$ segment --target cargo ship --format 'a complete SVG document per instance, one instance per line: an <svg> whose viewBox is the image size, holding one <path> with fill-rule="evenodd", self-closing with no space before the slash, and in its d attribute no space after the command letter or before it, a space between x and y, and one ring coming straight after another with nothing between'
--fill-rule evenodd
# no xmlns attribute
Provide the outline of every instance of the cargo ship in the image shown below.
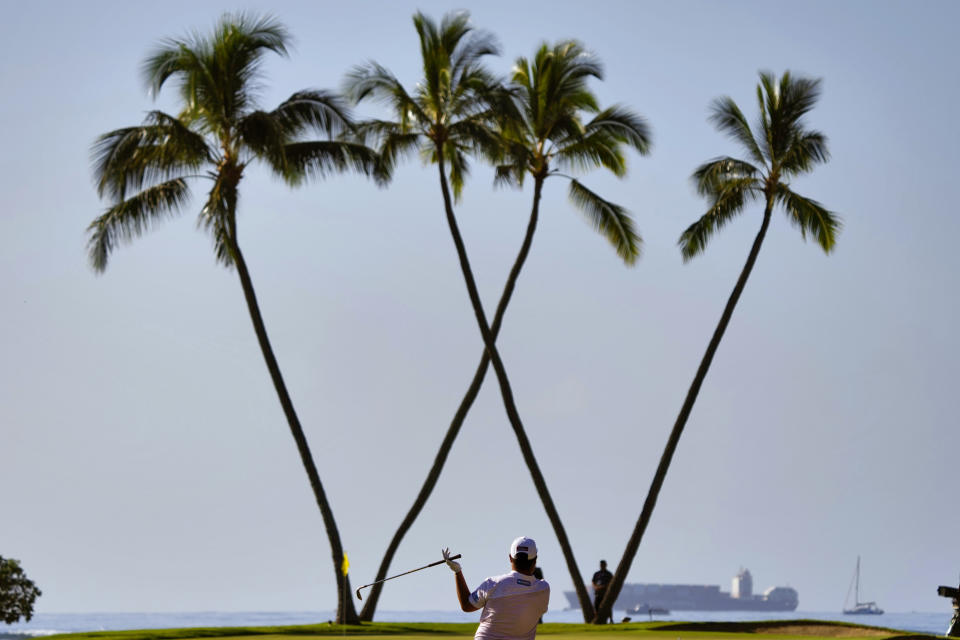
<svg viewBox="0 0 960 640"><path fill-rule="evenodd" d="M653 608L677 611L795 611L799 602L797 590L787 586L770 587L761 594L753 594L753 579L748 569L742 569L732 580L731 592L721 591L720 585L705 585L624 583L613 609L631 611L646 611ZM564 592L572 610L580 607L575 591Z"/></svg>

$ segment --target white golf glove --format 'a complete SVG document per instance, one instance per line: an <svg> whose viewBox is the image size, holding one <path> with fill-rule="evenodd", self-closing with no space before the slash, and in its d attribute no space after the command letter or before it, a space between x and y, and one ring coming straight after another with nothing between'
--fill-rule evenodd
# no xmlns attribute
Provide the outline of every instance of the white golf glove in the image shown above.
<svg viewBox="0 0 960 640"><path fill-rule="evenodd" d="M460 573L462 569L459 563L451 559L449 548L443 548L442 552L444 560L449 568L455 573Z"/></svg>

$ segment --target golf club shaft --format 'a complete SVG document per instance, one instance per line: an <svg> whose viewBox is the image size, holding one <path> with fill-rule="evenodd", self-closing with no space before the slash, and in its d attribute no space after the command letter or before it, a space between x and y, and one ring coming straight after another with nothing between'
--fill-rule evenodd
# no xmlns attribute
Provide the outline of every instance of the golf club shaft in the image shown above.
<svg viewBox="0 0 960 640"><path fill-rule="evenodd" d="M356 595L358 599L362 600L360 593L361 589L383 582L407 575L418 571L445 563L447 560L440 560L421 567L399 574L358 587L356 591ZM455 560L461 558L461 554L450 557L450 560Z"/></svg>

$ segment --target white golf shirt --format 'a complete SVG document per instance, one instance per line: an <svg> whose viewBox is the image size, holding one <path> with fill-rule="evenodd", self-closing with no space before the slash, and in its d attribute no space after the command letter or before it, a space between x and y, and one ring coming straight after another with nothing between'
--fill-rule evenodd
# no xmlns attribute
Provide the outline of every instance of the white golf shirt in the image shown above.
<svg viewBox="0 0 960 640"><path fill-rule="evenodd" d="M470 603L477 607L483 607L479 625L475 635L475 640L531 640L535 638L538 620L548 609L550 587L546 581L513 571L514 572L486 579L470 596Z"/></svg>

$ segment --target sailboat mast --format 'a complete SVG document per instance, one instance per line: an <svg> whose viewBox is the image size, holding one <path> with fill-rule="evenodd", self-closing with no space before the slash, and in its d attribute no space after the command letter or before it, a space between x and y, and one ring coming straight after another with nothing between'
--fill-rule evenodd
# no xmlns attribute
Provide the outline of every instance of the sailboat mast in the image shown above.
<svg viewBox="0 0 960 640"><path fill-rule="evenodd" d="M860 568L860 558L859 554L857 558L856 573L855 571L856 576L855 599L856 606L860 604L859 595L859 590Z"/></svg>

